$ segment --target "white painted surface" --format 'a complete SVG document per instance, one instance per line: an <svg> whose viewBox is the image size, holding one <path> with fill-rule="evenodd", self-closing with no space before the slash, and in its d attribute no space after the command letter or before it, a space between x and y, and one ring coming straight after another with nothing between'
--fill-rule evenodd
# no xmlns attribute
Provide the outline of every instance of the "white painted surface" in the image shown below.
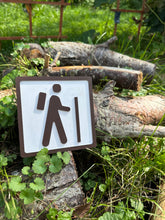
<svg viewBox="0 0 165 220"><path fill-rule="evenodd" d="M59 111L62 122L67 137L67 141L64 145L61 142L54 122L51 133L50 142L48 146L48 150L52 150L75 147L78 146L89 145L93 143L93 141L91 115L89 89L88 80L66 80L62 81L40 80L29 81L25 80L20 82L20 94L21 98L22 118L23 128L24 150L25 153L31 153L40 151L44 147L42 144L43 135L45 126L48 109L49 101L51 96L55 95L59 97L63 106L67 106L71 108L69 112L63 111ZM81 142L77 142L76 117L75 112L74 97L78 97L79 112L80 126ZM44 110L38 110L37 105L40 92L46 93L46 97ZM55 93L51 87L55 84L61 84L61 90L59 93Z"/></svg>

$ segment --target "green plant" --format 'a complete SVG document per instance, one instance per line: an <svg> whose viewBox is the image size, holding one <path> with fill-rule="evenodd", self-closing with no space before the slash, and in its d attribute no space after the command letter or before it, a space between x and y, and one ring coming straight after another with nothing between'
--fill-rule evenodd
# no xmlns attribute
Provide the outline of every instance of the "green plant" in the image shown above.
<svg viewBox="0 0 165 220"><path fill-rule="evenodd" d="M113 213L107 212L102 215L104 216L99 217L98 220L135 220L136 218L135 212L134 211L130 211L127 207L126 208L123 202L119 202L117 206L115 208L115 212Z"/></svg>
<svg viewBox="0 0 165 220"><path fill-rule="evenodd" d="M6 139L8 135L8 131L15 125L16 121L16 114L17 110L15 100L15 95L13 94L14 95L4 97L4 98L0 100L0 128L1 134L0 139L1 137L4 141Z"/></svg>
<svg viewBox="0 0 165 220"><path fill-rule="evenodd" d="M83 176L81 180L81 183L85 191L88 191L94 188L99 181L99 183L101 182L101 178L96 175L96 172L89 172L84 175Z"/></svg>
<svg viewBox="0 0 165 220"><path fill-rule="evenodd" d="M13 70L6 75L1 79L0 86L0 90L11 89L13 90L13 94L9 96L3 97L0 101L0 124L1 138L3 135L3 140L5 136L5 140L7 135L7 130L10 130L16 123L16 116L17 112L15 90L15 81L16 77L21 76L36 76L42 68L44 64L44 60L40 58L28 60L26 57L22 57L20 51L24 48L28 48L29 46L25 44L22 42L23 43L16 44L14 48L14 50L12 54L12 62Z"/></svg>
<svg viewBox="0 0 165 220"><path fill-rule="evenodd" d="M111 211L99 218L101 219L112 218L122 219L120 218L129 219L136 219L137 217L140 219L144 219L144 216L147 215L145 204L151 203L155 203L154 197L157 193L156 189L152 188L152 192L149 200L143 195L149 191L151 182L154 184L153 175L155 179L160 179L160 175L164 176L164 169L163 167L165 162L164 159L164 138L143 137L140 141L131 139L123 140L112 139L110 143L103 142L96 148L87 150L98 157L101 162L96 164L100 167L100 170L102 166L105 177L104 182L98 184L98 188L101 194L96 193L96 188L95 191L95 197L92 201L93 205L91 205L92 217L96 216L108 209ZM105 199L110 202L106 203L102 202ZM120 205L120 212L117 211ZM100 210L102 207L102 211Z"/></svg>
<svg viewBox="0 0 165 220"><path fill-rule="evenodd" d="M19 176L9 176L6 171L6 167L8 164L9 159L2 153L0 155L0 173L1 177L0 186L0 207L4 209L5 215L8 219L12 219L14 220L21 216L22 210L22 203L25 205L32 203L37 200L42 200L43 196L42 192L45 188L45 184L43 178L43 174L48 170L53 173L60 172L63 166L69 163L70 159L70 154L66 152L62 153L58 153L51 156L47 154L49 149L45 148L38 152L35 158L31 161L33 166L24 166ZM65 214L60 213L59 216L64 216ZM26 163L27 165L27 160Z"/></svg>
<svg viewBox="0 0 165 220"><path fill-rule="evenodd" d="M105 212L102 216L97 219L100 220L133 220L137 219L137 216L135 212L138 212L139 214L139 218L140 216L142 220L143 219L144 213L143 209L144 207L142 202L140 201L135 200L131 199L131 204L132 208L127 208L123 202L119 202L115 207L115 209L113 213L109 212ZM134 208L134 210L131 209Z"/></svg>
<svg viewBox="0 0 165 220"><path fill-rule="evenodd" d="M148 8L148 12L147 14L148 16L146 20L145 21L145 25L146 25L151 28L150 29L149 32L151 33L155 32L159 32L164 33L165 31L165 17L163 12L165 8L165 0L161 1L161 5L159 1L155 1L151 0L146 3L146 7Z"/></svg>
<svg viewBox="0 0 165 220"><path fill-rule="evenodd" d="M49 211L50 212L46 215L48 220L65 220L63 219L68 220L72 220L73 209L70 211L64 211L66 212L62 211L58 211L58 210L54 208L50 208Z"/></svg>

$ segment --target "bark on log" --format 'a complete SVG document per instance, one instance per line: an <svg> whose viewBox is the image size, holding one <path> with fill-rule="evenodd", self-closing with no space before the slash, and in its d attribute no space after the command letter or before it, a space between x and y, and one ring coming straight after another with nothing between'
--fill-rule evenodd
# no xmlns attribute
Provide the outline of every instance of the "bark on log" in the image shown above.
<svg viewBox="0 0 165 220"><path fill-rule="evenodd" d="M156 68L155 64L150 63L142 60L133 58L113 51L106 47L99 45L91 45L83 43L69 42L51 42L53 41L49 42L50 47L45 49L46 53L50 53L51 57L54 59L57 53L61 52L60 58L59 58L61 65L61 66L80 65L88 65L107 66L111 67L130 68L136 70L142 71L145 78L148 78L148 82L150 82L153 77Z"/></svg>
<svg viewBox="0 0 165 220"><path fill-rule="evenodd" d="M27 46L28 44L29 48L26 48L22 49L21 54L21 56L25 56L29 59L38 58L44 58L45 54L45 52L41 46L39 44L35 43L28 43Z"/></svg>
<svg viewBox="0 0 165 220"><path fill-rule="evenodd" d="M158 96L154 95L144 96L146 97L125 98L117 97L113 95L113 88L114 84L113 81L109 81L105 87L105 89L97 94L94 94L95 116L96 126L98 131L98 134L102 136L105 140L111 138L111 136L118 137L118 138L133 137L131 138L142 136L152 136L150 135L161 137L165 137L165 127L161 126L156 127L160 120L164 117L165 111L165 97Z"/></svg>
<svg viewBox="0 0 165 220"><path fill-rule="evenodd" d="M63 76L67 75L69 76L73 75L78 76L91 76L93 80L93 82L97 84L102 79L106 77L108 79L115 80L116 84L117 87L139 91L143 80L142 72L133 70L124 69L112 67L94 66L67 66L65 67L56 67L48 68L48 69L43 71L45 72L46 71L48 75L53 76Z"/></svg>
<svg viewBox="0 0 165 220"><path fill-rule="evenodd" d="M99 136L100 134L105 140L111 138L111 136L120 138L131 137L133 138L141 136L151 136L151 135L159 137L165 137L165 127L161 125L157 127L157 125L162 118L164 117L165 113L165 96L151 95L143 97L127 98L123 98L114 96L113 93L114 81L109 81L105 86L104 90L94 95L94 101L95 121ZM0 91L0 97L2 98L1 92L3 92L3 96L5 96L5 91ZM7 90L7 95L9 95L9 90ZM164 119L162 123L165 123ZM12 89L11 92L12 95Z"/></svg>

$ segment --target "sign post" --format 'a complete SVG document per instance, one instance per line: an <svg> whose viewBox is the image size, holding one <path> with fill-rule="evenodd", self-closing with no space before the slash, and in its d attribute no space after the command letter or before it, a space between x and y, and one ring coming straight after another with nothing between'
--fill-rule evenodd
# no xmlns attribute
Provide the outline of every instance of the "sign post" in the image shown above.
<svg viewBox="0 0 165 220"><path fill-rule="evenodd" d="M90 77L17 77L16 81L17 101L18 111L19 137L20 141L20 151L22 157L28 157L33 156L43 148L47 146L49 153L53 153L59 151L75 150L92 147L96 146L96 141L94 121L93 101L92 92L92 81Z"/></svg>

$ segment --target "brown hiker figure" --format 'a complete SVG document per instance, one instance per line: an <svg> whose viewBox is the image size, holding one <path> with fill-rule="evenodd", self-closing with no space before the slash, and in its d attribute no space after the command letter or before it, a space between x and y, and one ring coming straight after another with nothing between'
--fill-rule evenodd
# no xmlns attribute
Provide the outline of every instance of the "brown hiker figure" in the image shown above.
<svg viewBox="0 0 165 220"><path fill-rule="evenodd" d="M62 105L59 97L55 95L52 95L49 102L48 110L45 127L42 144L46 147L47 146L49 145L51 133L53 123L55 123L58 133L60 139L62 144L65 144L67 141L67 139L59 113L59 110L64 111L70 111L70 108ZM53 91L57 93L61 91L61 86L58 84L54 84L53 87Z"/></svg>

